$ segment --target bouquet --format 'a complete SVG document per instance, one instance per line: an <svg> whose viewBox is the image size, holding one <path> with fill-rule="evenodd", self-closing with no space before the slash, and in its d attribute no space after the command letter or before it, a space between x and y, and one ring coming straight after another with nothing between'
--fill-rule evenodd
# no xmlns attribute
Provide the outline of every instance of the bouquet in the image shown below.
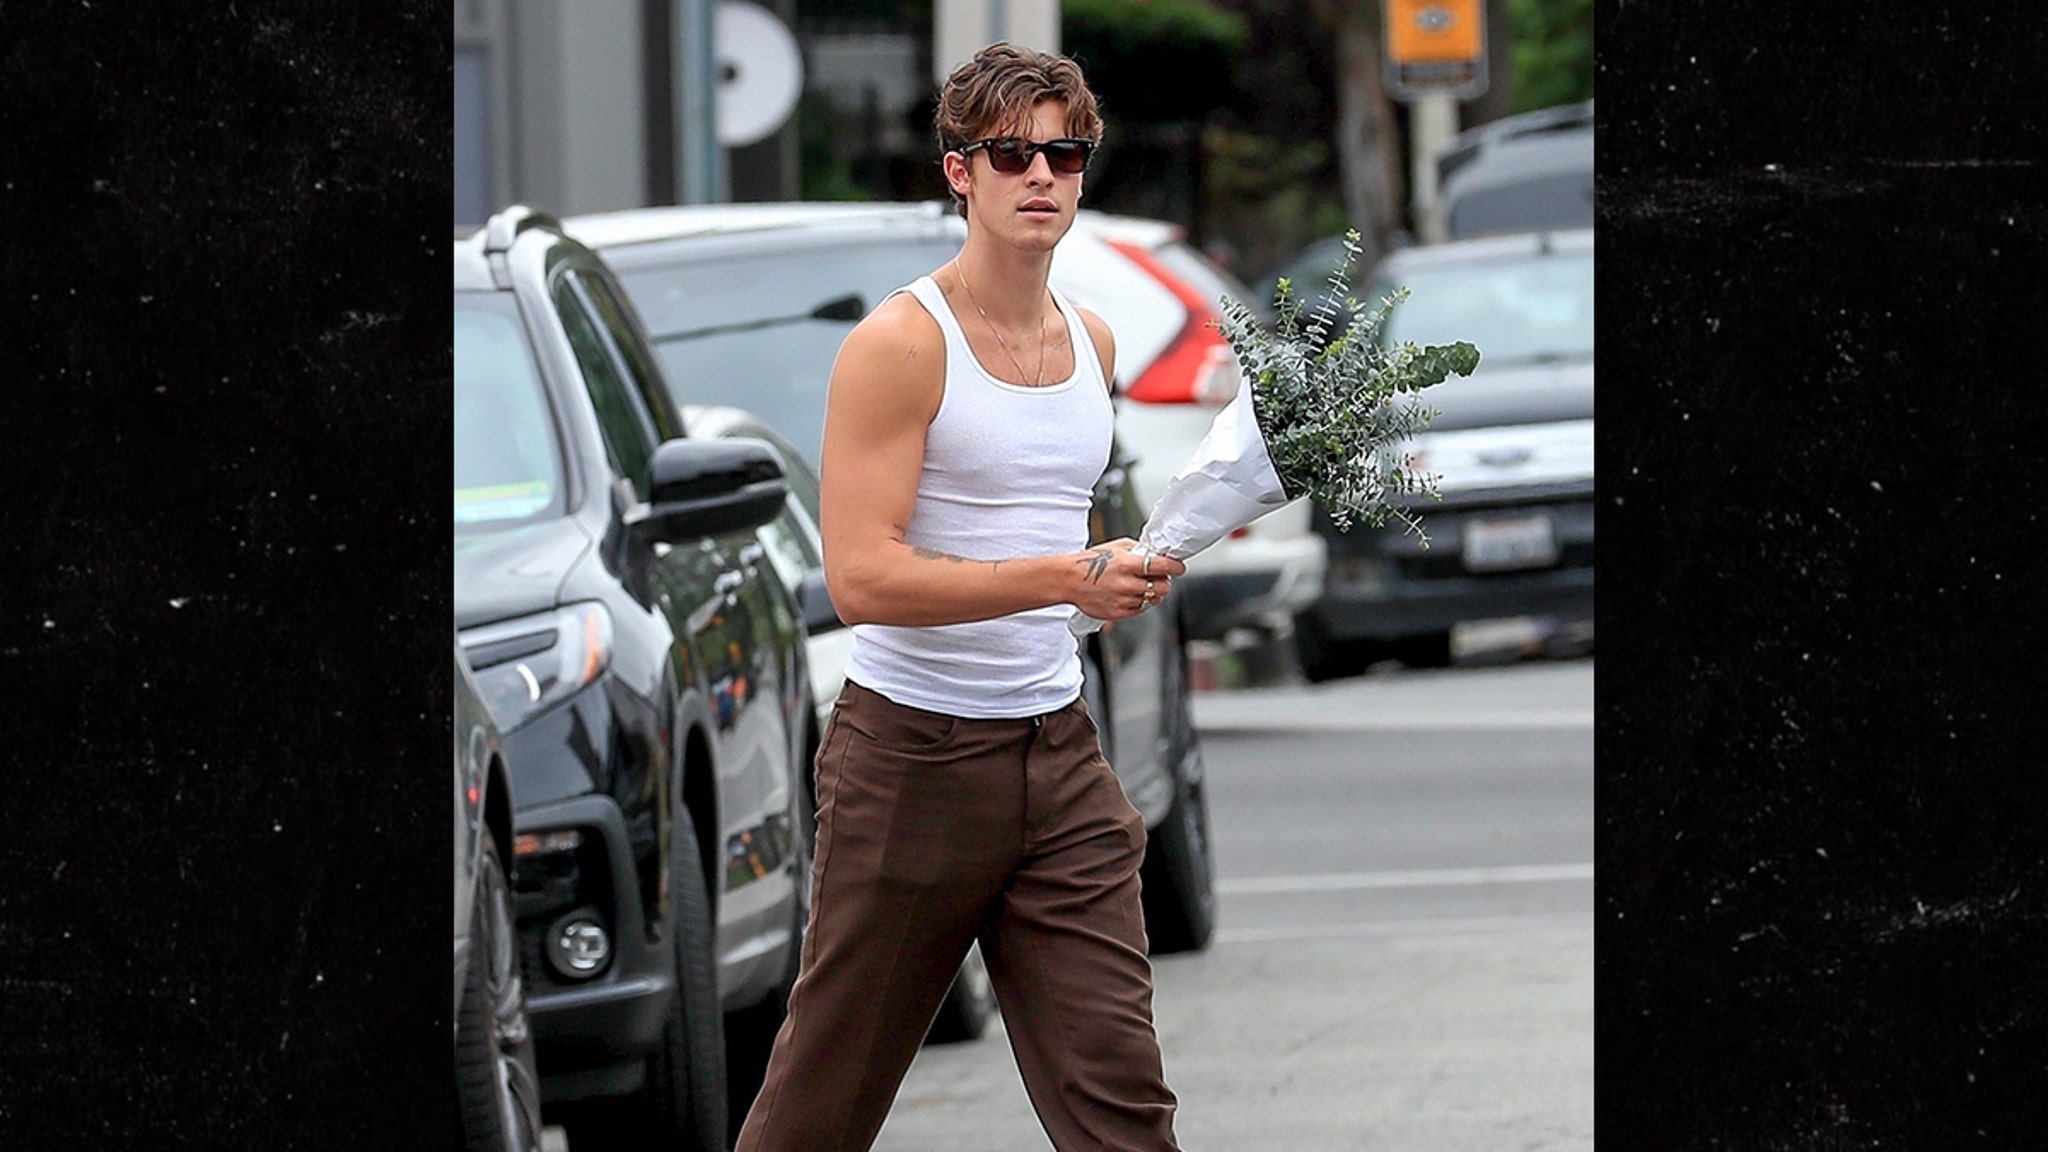
<svg viewBox="0 0 2048 1152"><path fill-rule="evenodd" d="M1284 278L1278 285L1275 328L1270 334L1244 303L1225 297L1220 329L1235 353L1241 377L1237 395L1217 416L1192 457L1165 487L1138 538L1139 550L1185 560L1251 521L1302 496L1316 498L1341 530L1360 519L1377 528L1393 516L1428 543L1408 503L1411 497L1438 498L1434 475L1413 471L1399 448L1435 418L1413 395L1453 374L1470 375L1481 356L1472 344L1382 346L1376 337L1387 313L1408 295L1400 288L1367 313L1348 298L1350 268L1359 251L1357 231L1346 233L1346 256L1329 281L1331 290L1303 325L1302 307ZM1069 628L1077 637L1096 630L1103 622L1076 611ZM1336 325L1339 301L1352 313L1347 323Z"/></svg>

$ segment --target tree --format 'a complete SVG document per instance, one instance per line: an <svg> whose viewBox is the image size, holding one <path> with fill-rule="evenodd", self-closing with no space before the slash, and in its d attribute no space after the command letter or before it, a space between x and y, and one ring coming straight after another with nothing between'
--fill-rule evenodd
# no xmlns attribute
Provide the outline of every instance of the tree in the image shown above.
<svg viewBox="0 0 2048 1152"><path fill-rule="evenodd" d="M1062 7L1062 49L1082 65L1110 123L1087 186L1091 203L1106 210L1177 221L1195 232L1204 213L1205 159L1203 128L1234 95L1228 81L1234 61L1251 39L1245 18L1206 0L1066 0ZM1219 81L1205 84L1194 80L1203 76Z"/></svg>
<svg viewBox="0 0 2048 1152"><path fill-rule="evenodd" d="M1508 0L1512 37L1502 37L1503 49L1511 52L1515 111L1523 111L1593 98L1593 21L1592 0Z"/></svg>
<svg viewBox="0 0 2048 1152"><path fill-rule="evenodd" d="M1405 197L1402 160L1402 135L1383 79L1382 3L1350 0L1310 0L1310 12L1336 45L1336 121L1335 140L1344 204L1351 223L1361 233L1361 266L1370 268L1389 248L1394 233L1401 227Z"/></svg>

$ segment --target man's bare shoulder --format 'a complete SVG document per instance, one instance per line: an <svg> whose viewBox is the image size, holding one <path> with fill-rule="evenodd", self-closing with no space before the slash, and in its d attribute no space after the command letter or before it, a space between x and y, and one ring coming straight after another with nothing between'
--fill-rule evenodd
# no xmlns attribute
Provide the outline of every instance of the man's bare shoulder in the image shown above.
<svg viewBox="0 0 2048 1152"><path fill-rule="evenodd" d="M855 326L842 345L831 381L831 402L849 413L862 412L889 421L916 418L927 424L936 413L943 390L945 359L944 335L936 319L912 296L905 292L888 298Z"/></svg>
<svg viewBox="0 0 2048 1152"><path fill-rule="evenodd" d="M1078 304L1073 306L1080 317L1095 348L1104 371L1105 383L1114 391L1115 342L1113 334L1106 321L1089 309Z"/></svg>
<svg viewBox="0 0 2048 1152"><path fill-rule="evenodd" d="M937 321L915 297L906 292L888 297L856 325L847 337L841 353L842 359L853 357L882 364L895 364L905 360L929 359L939 363L936 353L943 348L943 334Z"/></svg>
<svg viewBox="0 0 2048 1152"><path fill-rule="evenodd" d="M1107 322L1089 308L1076 304L1073 309L1081 318L1090 336L1099 346L1106 343L1113 346L1113 334Z"/></svg>

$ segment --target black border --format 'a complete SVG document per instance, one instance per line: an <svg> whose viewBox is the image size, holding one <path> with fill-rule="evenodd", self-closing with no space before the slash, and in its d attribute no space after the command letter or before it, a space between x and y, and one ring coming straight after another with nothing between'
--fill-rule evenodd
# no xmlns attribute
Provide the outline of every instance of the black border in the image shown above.
<svg viewBox="0 0 2048 1152"><path fill-rule="evenodd" d="M9 711L6 829L0 840L0 1128L9 1147L405 1148L445 1146L452 1138L451 983L440 932L450 922L448 728L451 647L446 274L450 191L450 8L436 3L321 4L226 0L216 4L8 3L0 65L6 315L8 548L0 549L0 665Z"/></svg>
<svg viewBox="0 0 2048 1152"><path fill-rule="evenodd" d="M1597 980L1600 1136L1615 1148L2014 1148L2037 1144L2048 1104L2040 1088L2048 1035L2048 842L2038 828L2048 802L2035 583L2047 486L2036 458L2048 411L2032 346L2047 308L2048 225L2039 210L2043 22L2027 5L1897 6L1619 1L1598 5L1602 519Z"/></svg>

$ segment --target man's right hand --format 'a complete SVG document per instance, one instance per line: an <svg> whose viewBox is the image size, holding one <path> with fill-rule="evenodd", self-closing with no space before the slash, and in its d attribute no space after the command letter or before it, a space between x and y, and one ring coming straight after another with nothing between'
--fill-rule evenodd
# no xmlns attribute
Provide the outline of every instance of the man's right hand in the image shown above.
<svg viewBox="0 0 2048 1152"><path fill-rule="evenodd" d="M1129 618L1157 604L1170 594L1173 577L1186 573L1186 564L1169 556L1139 552L1133 539L1123 538L1092 547L1069 558L1073 568L1074 584L1068 601L1087 615L1103 621Z"/></svg>

